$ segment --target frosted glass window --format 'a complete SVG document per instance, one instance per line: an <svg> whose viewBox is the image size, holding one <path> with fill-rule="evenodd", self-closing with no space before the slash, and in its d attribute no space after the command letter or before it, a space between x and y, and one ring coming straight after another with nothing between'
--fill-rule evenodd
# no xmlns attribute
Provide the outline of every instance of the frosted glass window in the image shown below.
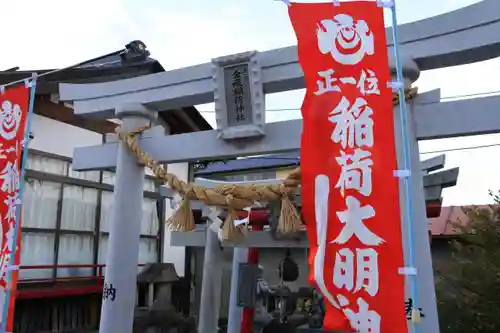
<svg viewBox="0 0 500 333"><path fill-rule="evenodd" d="M159 223L156 204L156 199L144 198L143 200L141 226L141 234L146 235L157 235L158 233ZM112 218L113 196L113 192L104 191L102 192L101 203L100 230L102 232L109 232L109 229Z"/></svg>
<svg viewBox="0 0 500 333"><path fill-rule="evenodd" d="M103 232L109 232L109 226L111 222L112 217L111 216L112 212L113 192L106 191L102 191L101 200L100 224L100 231Z"/></svg>
<svg viewBox="0 0 500 333"><path fill-rule="evenodd" d="M157 191L156 186L156 184L154 180L152 179L145 179L144 184L144 188L143 186L144 191L155 192Z"/></svg>
<svg viewBox="0 0 500 333"><path fill-rule="evenodd" d="M61 229L92 231L95 229L98 190L91 188L69 185L64 185L63 190L63 198L61 218Z"/></svg>
<svg viewBox="0 0 500 333"><path fill-rule="evenodd" d="M109 237L106 235L100 235L99 241L98 256L98 264L105 264L106 260L106 256L108 244Z"/></svg>
<svg viewBox="0 0 500 333"><path fill-rule="evenodd" d="M106 262L106 256L107 252L108 244L109 237L105 235L100 235L99 239L98 252L98 264L105 264ZM102 274L106 273L105 272L105 269L103 269Z"/></svg>
<svg viewBox="0 0 500 333"><path fill-rule="evenodd" d="M100 181L100 172L98 171L77 171L73 170L72 165L73 164L69 164L68 176L72 178L74 178L91 181L98 182Z"/></svg>
<svg viewBox="0 0 500 333"><path fill-rule="evenodd" d="M68 166L69 162L49 157L41 156L42 155L29 154L27 163L26 168L30 170L38 171L57 175L66 176L68 171Z"/></svg>
<svg viewBox="0 0 500 333"><path fill-rule="evenodd" d="M141 224L141 234L146 235L158 235L158 230L159 224L157 208L157 201L153 199L145 198L143 200L143 212Z"/></svg>
<svg viewBox="0 0 500 333"><path fill-rule="evenodd" d="M46 233L23 232L21 239L21 250L20 263L24 266L29 266L54 265L54 249L55 235ZM21 269L19 278L20 280L25 279L51 278L53 273L52 267L51 269Z"/></svg>
<svg viewBox="0 0 500 333"><path fill-rule="evenodd" d="M152 239L140 238L139 249L138 264L142 264L158 262L158 254L157 239ZM109 236L101 235L99 240L98 259L98 264L106 264L106 258ZM137 269L140 271L141 267Z"/></svg>
<svg viewBox="0 0 500 333"><path fill-rule="evenodd" d="M56 227L58 202L60 197L61 184L47 181L43 181L35 179L27 179L23 188L22 213L22 227L42 228L46 228L48 229Z"/></svg>
<svg viewBox="0 0 500 333"><path fill-rule="evenodd" d="M113 172L107 171L103 171L103 178L102 183L110 185L114 185L115 183L116 174ZM146 191L155 192L157 191L155 182L153 179L149 179L145 178L143 186L143 190Z"/></svg>
<svg viewBox="0 0 500 333"><path fill-rule="evenodd" d="M92 235L86 235L64 234L59 237L58 260L58 265L93 265L94 240ZM59 268L57 274L58 277L92 276L93 274L92 268L74 267L67 268Z"/></svg>
<svg viewBox="0 0 500 333"><path fill-rule="evenodd" d="M139 250L139 257L138 264L154 263L158 262L158 258L157 241L156 239L150 239L142 238L140 239Z"/></svg>
<svg viewBox="0 0 500 333"><path fill-rule="evenodd" d="M114 185L115 175L115 173L108 171L103 171L103 177L102 181L104 184L113 185Z"/></svg>

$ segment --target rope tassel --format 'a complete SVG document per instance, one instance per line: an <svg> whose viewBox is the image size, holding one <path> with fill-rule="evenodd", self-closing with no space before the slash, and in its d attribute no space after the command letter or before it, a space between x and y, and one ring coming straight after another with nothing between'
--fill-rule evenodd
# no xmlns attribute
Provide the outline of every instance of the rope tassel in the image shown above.
<svg viewBox="0 0 500 333"><path fill-rule="evenodd" d="M298 232L302 229L302 222L301 217L295 205L291 201L289 196L285 194L282 199L281 204L281 210L277 228L278 233L285 235L290 234L294 234Z"/></svg>
<svg viewBox="0 0 500 333"><path fill-rule="evenodd" d="M246 236L248 230L246 224L235 226L235 220L239 219L234 209L230 208L227 216L222 227L222 237L224 241L234 242L240 240Z"/></svg>
<svg viewBox="0 0 500 333"><path fill-rule="evenodd" d="M193 213L191 209L190 203L189 199L184 197L180 204L178 208L175 212L166 222L167 225L170 230L186 232L187 231L191 231L195 229L195 223Z"/></svg>
<svg viewBox="0 0 500 333"><path fill-rule="evenodd" d="M222 227L222 237L224 241L236 241L241 239L245 237L247 233L247 229L246 224L242 224L237 226L235 224L235 220L237 220L238 216L235 209L233 205L234 201L234 197L231 195L226 195L226 201L228 208L228 214L226 218Z"/></svg>

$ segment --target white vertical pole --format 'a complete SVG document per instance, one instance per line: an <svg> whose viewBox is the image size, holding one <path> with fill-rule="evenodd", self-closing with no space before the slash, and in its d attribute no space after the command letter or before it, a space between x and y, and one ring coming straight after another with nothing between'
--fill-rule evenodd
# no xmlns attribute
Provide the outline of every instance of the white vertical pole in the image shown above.
<svg viewBox="0 0 500 333"><path fill-rule="evenodd" d="M217 233L209 228L206 228L206 241L204 258L200 310L200 315L198 329L198 333L213 333L217 332L220 308L222 281L222 266L223 262L222 251Z"/></svg>
<svg viewBox="0 0 500 333"><path fill-rule="evenodd" d="M248 249L241 247L235 247L233 251L232 272L231 279L230 296L229 305L228 322L227 333L240 333L241 329L242 313L243 309L237 305L238 286L239 274L239 267L241 263L246 263L248 256Z"/></svg>

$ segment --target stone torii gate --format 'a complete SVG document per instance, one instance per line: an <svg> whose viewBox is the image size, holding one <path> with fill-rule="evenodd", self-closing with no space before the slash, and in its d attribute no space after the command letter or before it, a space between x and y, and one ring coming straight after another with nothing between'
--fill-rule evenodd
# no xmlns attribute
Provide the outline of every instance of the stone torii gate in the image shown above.
<svg viewBox="0 0 500 333"><path fill-rule="evenodd" d="M240 332L242 317L242 303L248 302L249 307L254 308L253 297L248 297L248 293L238 290L238 286L255 285L255 278L253 274L256 264L247 265L248 248L258 249L267 248L309 248L306 232L298 232L291 238L283 237L278 241L270 231L276 228L277 220L276 212L280 209L272 204L264 206L259 202L258 209L263 207L270 211L269 218L270 230L260 231L253 230L243 241L239 241L233 244L223 240L222 245L226 247L234 247L233 255L229 307L227 333L233 333ZM223 255L217 240L216 229L201 227L192 232L176 232L169 245L178 246L205 247L205 255L203 269L203 279L200 310L200 327L215 327L219 318L219 299L203 295L220 295L222 286L222 269ZM421 161L425 199L426 203L438 203L440 208L442 189L456 185L459 168L454 168L429 174L431 172L442 169L445 164L445 154ZM191 208L203 211L201 216L211 219L214 225L221 222L224 214L215 214L219 216L219 220L213 215L215 211L199 201L191 201ZM195 183L206 188L211 188L229 183L202 178L196 178ZM266 179L268 180L236 182L238 184L280 184L283 179ZM172 198L176 193L166 185L161 188L162 195ZM245 274L239 272L242 263L246 265ZM296 198L296 205L301 206L300 194ZM427 215L436 213L428 210ZM307 333L303 329L301 333Z"/></svg>
<svg viewBox="0 0 500 333"><path fill-rule="evenodd" d="M60 100L72 102L76 116L102 118L123 118L123 130L130 130L156 119L157 113L185 106L216 102L218 130L167 136L163 130L146 132L138 138L140 146L155 159L164 163L171 163L292 151L300 147L302 120L294 120L265 124L264 94L304 88L303 74L298 62L296 46L261 52L253 52L216 59L210 63L119 81L90 84L60 84ZM122 333L131 331L133 318L142 190L144 171L124 144L117 142L75 149L73 168L80 171L89 170L116 169L116 184L107 260L106 285L112 284L116 290L115 301L105 300L102 307L100 333ZM416 263L418 274L418 294L426 316L421 322L422 332L431 333L439 332L430 252L425 212L423 188L419 157L418 140L500 132L499 96L495 96L440 103L440 92L437 90L420 95L410 103L412 170L414 217L418 223L415 227ZM405 84L409 86L418 78L420 71L465 64L494 58L500 54L500 14L498 0L485 0L474 5L449 13L398 27L404 63ZM247 70L252 80L247 77L244 82L251 93L247 106L253 115L243 125L235 126L234 106L225 103L225 71L239 66ZM200 327L202 333L215 333L214 327ZM392 32L388 29L388 47L392 48ZM398 160L402 155L401 142L397 142ZM400 121L396 116L396 129L399 134ZM402 210L408 209L402 202Z"/></svg>

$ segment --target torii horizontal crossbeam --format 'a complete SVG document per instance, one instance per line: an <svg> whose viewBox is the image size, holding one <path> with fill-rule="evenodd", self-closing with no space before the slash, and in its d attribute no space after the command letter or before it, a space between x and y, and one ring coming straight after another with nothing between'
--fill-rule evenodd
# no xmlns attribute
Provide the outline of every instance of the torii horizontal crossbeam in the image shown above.
<svg viewBox="0 0 500 333"><path fill-rule="evenodd" d="M302 119L266 124L265 130L266 136L260 139L237 141L225 141L217 138L218 134L216 130L160 137L144 137L140 139L140 146L153 158L164 163L173 163L186 162L194 160L208 160L216 158L224 158L276 153L292 151L299 149L302 130ZM500 103L500 96L496 96L438 103L429 102L429 95L438 96L435 91L419 95L414 103L415 113L414 119L417 139L421 140L457 136L485 134L497 132L500 121L500 113L497 108ZM75 148L73 169L80 171L90 170L111 169L116 166L118 143L110 143L102 145Z"/></svg>
<svg viewBox="0 0 500 333"><path fill-rule="evenodd" d="M485 0L478 3L452 12L399 26L399 40L402 54L412 56L421 71L476 62L496 57L500 54L500 40L497 35L500 30L500 10L498 0ZM75 114L95 118L112 118L115 108L124 103L143 103L146 107L159 111L171 110L181 107L213 102L213 71L211 62L199 65L125 80L91 84L60 84L60 100L73 102ZM291 46L259 53L259 61L262 67L262 79L266 94L305 88L303 73L298 63L297 46ZM389 27L386 31L389 50L388 54L392 54L392 32Z"/></svg>

